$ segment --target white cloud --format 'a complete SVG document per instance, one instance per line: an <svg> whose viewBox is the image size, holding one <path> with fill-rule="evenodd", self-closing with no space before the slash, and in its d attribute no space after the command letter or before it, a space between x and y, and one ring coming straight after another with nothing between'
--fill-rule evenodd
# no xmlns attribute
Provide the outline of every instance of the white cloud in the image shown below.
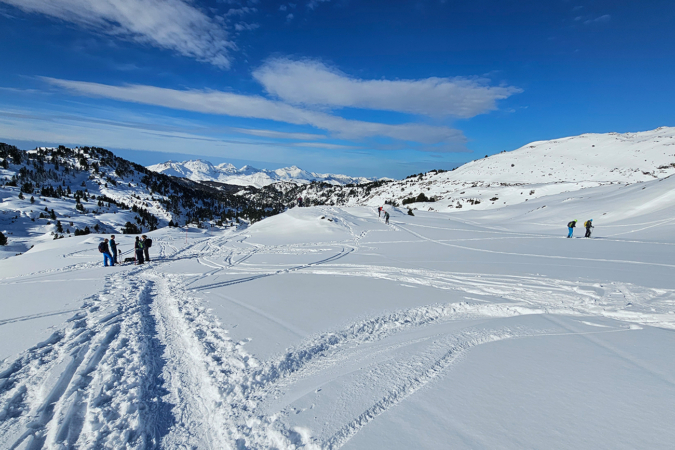
<svg viewBox="0 0 675 450"><path fill-rule="evenodd" d="M133 40L145 44L174 51L182 55L215 65L221 68L228 68L231 62L227 52L235 48L234 44L229 40L226 31L215 21L188 1L174 0L0 0L29 13L40 13L85 27L94 31Z"/></svg>
<svg viewBox="0 0 675 450"><path fill-rule="evenodd" d="M242 23L244 22L235 24L235 30L240 31L251 31L257 29L260 25L256 23L248 24L250 23Z"/></svg>
<svg viewBox="0 0 675 450"><path fill-rule="evenodd" d="M286 16L286 20L289 22L293 20L294 16L294 14L290 13Z"/></svg>
<svg viewBox="0 0 675 450"><path fill-rule="evenodd" d="M123 121L91 119L87 116L75 116L52 111L43 113L34 111L4 110L0 107L0 136L7 140L39 142L50 145L92 145L101 147L188 154L223 156L252 160L268 160L271 154L276 158L297 161L299 154L289 144L220 138L216 136L187 132L180 126L165 125L174 119L167 117L153 117L161 123L143 123L141 118L134 124Z"/></svg>
<svg viewBox="0 0 675 450"><path fill-rule="evenodd" d="M225 12L225 17L234 16L242 16L247 14L251 14L257 12L257 8L243 7L239 8L231 8L226 14Z"/></svg>
<svg viewBox="0 0 675 450"><path fill-rule="evenodd" d="M323 139L327 138L327 136L309 133L301 133L283 132L270 130L260 129L236 128L232 128L231 130L239 133L268 138L277 139L309 140Z"/></svg>
<svg viewBox="0 0 675 450"><path fill-rule="evenodd" d="M270 60L252 74L265 88L271 94L291 103L309 105L319 105L333 107L352 107L403 112L431 116L453 116L463 118L468 118L496 109L496 101L521 92L519 88L507 86L489 86L486 79L452 78L430 78L415 80L366 80L350 77L318 61L310 60L297 61L283 58Z"/></svg>
<svg viewBox="0 0 675 450"><path fill-rule="evenodd" d="M461 131L442 126L434 126L414 123L388 124L350 120L322 112L305 109L257 96L251 96L211 90L177 90L141 85L114 86L96 83L44 78L43 79L51 84L86 96L108 98L128 102L160 106L175 109L210 114L224 115L255 119L264 119L300 125L308 125L331 132L335 137L346 139L359 139L380 136L399 140L430 144L464 142L465 139Z"/></svg>
<svg viewBox="0 0 675 450"><path fill-rule="evenodd" d="M329 2L331 0L309 0L307 4L307 8L312 9L312 10L316 8L321 3L325 2Z"/></svg>
<svg viewBox="0 0 675 450"><path fill-rule="evenodd" d="M611 16L607 14L605 14L594 19L590 19L585 21L584 24L603 23L608 22L611 20Z"/></svg>
<svg viewBox="0 0 675 450"><path fill-rule="evenodd" d="M331 150L352 150L359 149L362 147L349 146L345 145L325 143L313 142L301 142L299 143L288 144L294 147L313 148L317 148Z"/></svg>

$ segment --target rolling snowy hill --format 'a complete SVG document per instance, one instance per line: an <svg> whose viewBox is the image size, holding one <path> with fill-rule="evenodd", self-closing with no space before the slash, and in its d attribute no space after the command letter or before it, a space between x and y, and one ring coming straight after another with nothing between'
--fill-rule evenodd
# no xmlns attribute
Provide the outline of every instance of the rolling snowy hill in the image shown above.
<svg viewBox="0 0 675 450"><path fill-rule="evenodd" d="M320 204L379 206L388 203L401 205L405 200L413 208L446 212L491 209L525 202L537 198L610 184L621 184L625 185L659 179L675 174L675 128L662 127L652 131L633 133L590 134L548 141L534 142L514 151L505 152L468 163L452 171L432 171L405 179L375 186L367 192L337 186L329 189L311 185L300 194Z"/></svg>
<svg viewBox="0 0 675 450"><path fill-rule="evenodd" d="M279 204L274 195L266 195L254 205L244 196L225 192L185 179L171 177L150 171L139 165L115 156L105 149L87 147L72 149L63 146L25 151L0 143L0 231L9 239L9 245L0 247L0 258L15 255L44 240L65 238L82 233L114 233L147 231L174 224L183 226L187 223L227 226L258 220L265 216L277 213Z"/></svg>
<svg viewBox="0 0 675 450"><path fill-rule="evenodd" d="M259 188L281 181L290 182L298 184L308 184L313 181L317 181L337 185L366 183L375 179L360 177L352 177L336 174L323 174L308 172L295 166L287 167L274 170L260 169L249 166L245 166L239 169L228 163L223 163L216 166L207 161L199 160L191 160L183 162L177 162L169 161L164 163L148 166L149 170L168 175L185 178L195 181L213 181L227 184L243 186L251 186Z"/></svg>

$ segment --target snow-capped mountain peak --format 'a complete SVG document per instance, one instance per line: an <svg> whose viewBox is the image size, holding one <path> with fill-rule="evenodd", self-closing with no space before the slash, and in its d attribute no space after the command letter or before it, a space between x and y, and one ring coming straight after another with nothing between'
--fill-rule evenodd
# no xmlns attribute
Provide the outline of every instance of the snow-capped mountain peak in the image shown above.
<svg viewBox="0 0 675 450"><path fill-rule="evenodd" d="M336 185L367 183L375 179L335 174L320 174L307 171L294 165L273 170L261 169L246 165L238 169L230 163L223 163L216 166L207 161L197 159L183 162L168 161L164 163L148 166L149 170L195 181L213 181L233 185L263 187L277 182L284 181L299 184L307 184L313 181L320 181Z"/></svg>

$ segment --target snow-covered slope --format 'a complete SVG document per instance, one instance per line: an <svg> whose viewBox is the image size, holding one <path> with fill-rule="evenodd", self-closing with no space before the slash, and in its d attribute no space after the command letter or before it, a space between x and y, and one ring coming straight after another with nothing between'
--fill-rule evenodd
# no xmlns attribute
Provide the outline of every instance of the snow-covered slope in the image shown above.
<svg viewBox="0 0 675 450"><path fill-rule="evenodd" d="M439 177L439 181L522 183L530 184L560 182L613 182L630 183L649 180L675 174L675 127L662 127L651 131L632 133L587 134L548 141L533 142L517 150L503 153L468 163L450 173L446 173Z"/></svg>
<svg viewBox="0 0 675 450"><path fill-rule="evenodd" d="M0 258L21 253L37 243L83 233L112 233L148 231L174 223L182 226L188 223L226 226L241 222L237 217L251 221L276 213L276 203L269 208L263 199L257 202L254 209L245 197L222 192L188 180L177 179L149 171L141 166L117 157L107 150L87 147L74 149L63 147L22 151L12 146L0 144L0 232L9 239L9 246L0 246Z"/></svg>
<svg viewBox="0 0 675 450"><path fill-rule="evenodd" d="M0 448L159 449L398 450L421 449L670 449L675 441L673 410L675 395L675 292L673 250L675 241L675 177L635 184L604 185L487 211L444 214L387 207L392 219L386 226L372 207L328 207L294 208L242 230L155 230L151 265L104 268L96 251L96 235L41 243L21 256L0 261ZM569 218L595 219L594 239L565 239ZM122 235L119 246L129 252L134 238Z"/></svg>
<svg viewBox="0 0 675 450"><path fill-rule="evenodd" d="M534 142L516 150L502 153L468 163L452 171L432 171L389 183L382 183L369 189L343 189L339 187L326 189L309 185L301 195L317 202L341 205L359 205L408 204L413 208L440 211L458 211L492 209L525 202L537 198L611 184L625 185L663 178L675 174L675 128L662 127L652 131L621 134L590 134L548 141Z"/></svg>
<svg viewBox="0 0 675 450"><path fill-rule="evenodd" d="M148 169L160 173L189 179L195 181L212 181L235 185L260 187L267 186L280 181L292 182L298 184L307 184L313 181L319 181L337 185L366 183L375 179L360 177L353 177L337 174L323 174L306 171L295 166L287 167L274 170L260 169L250 166L243 166L240 170L231 164L223 163L215 166L209 162L197 159L183 162L168 161L164 163L148 166Z"/></svg>
<svg viewBox="0 0 675 450"><path fill-rule="evenodd" d="M404 207L385 206L392 219L386 225L373 206L293 208L245 228L159 229L149 232L153 240L150 265L102 267L97 235L40 241L22 255L0 260L0 448L169 449L387 450L504 448L589 449L670 449L674 440L675 369L675 176L657 166L653 176L639 180L628 149L620 171L598 169L567 181L541 181L524 171L508 182L497 181L512 163L544 168L533 149L523 149L498 164L481 161L489 181L453 179L463 169L469 178L477 163L451 173L432 172L397 182L378 182L350 188L311 186L305 190L324 202L365 203L420 194L440 197L437 202L413 203L414 217ZM100 163L98 169L60 173L79 164L79 154L7 165L15 181L50 176L66 187L83 182L81 194L107 193L158 211L170 193L151 181L144 193L135 179L142 171L111 163L106 152L92 152L87 164ZM44 209L17 199L17 186L4 186L5 224L24 216L22 226L54 226L34 215ZM508 201L465 202L460 215L421 210L443 205L444 189L457 189L457 196L498 196ZM75 201L71 196L35 196L64 222L90 216L66 217ZM594 219L593 237L566 239L566 223ZM302 188L283 182L268 188L294 196ZM134 236L122 235L117 245L130 256ZM125 208L96 204L103 214L127 215ZM265 187L254 195L272 195Z"/></svg>

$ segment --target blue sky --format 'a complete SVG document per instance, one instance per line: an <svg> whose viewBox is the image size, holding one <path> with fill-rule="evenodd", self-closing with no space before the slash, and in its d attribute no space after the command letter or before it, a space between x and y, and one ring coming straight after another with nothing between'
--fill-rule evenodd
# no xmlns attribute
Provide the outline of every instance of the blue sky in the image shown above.
<svg viewBox="0 0 675 450"><path fill-rule="evenodd" d="M0 0L0 140L26 148L38 145L97 145L143 164L194 157L273 168L294 164L316 172L338 172L352 175L400 177L436 168L451 168L470 160L519 147L533 141L586 133L641 131L674 124L675 8L671 1L591 1L391 0L387 1L311 0L284 2L257 0Z"/></svg>

